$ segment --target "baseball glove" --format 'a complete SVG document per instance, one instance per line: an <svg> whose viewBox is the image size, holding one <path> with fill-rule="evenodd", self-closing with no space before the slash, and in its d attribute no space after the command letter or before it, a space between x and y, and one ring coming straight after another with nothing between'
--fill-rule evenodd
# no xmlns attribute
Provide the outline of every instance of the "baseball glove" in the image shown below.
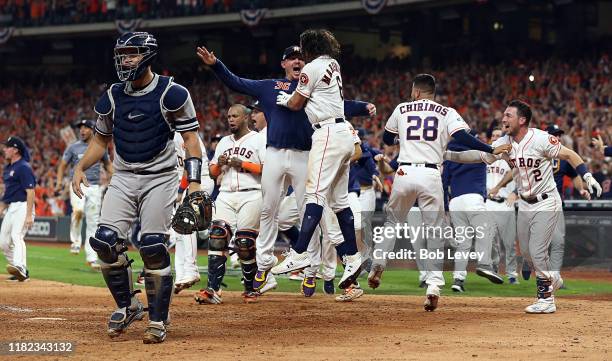
<svg viewBox="0 0 612 361"><path fill-rule="evenodd" d="M212 218L212 209L214 205L210 196L205 191L197 191L187 195L180 206L177 209L172 220L172 227L178 234L190 234L196 231L202 231L208 229L210 226Z"/></svg>

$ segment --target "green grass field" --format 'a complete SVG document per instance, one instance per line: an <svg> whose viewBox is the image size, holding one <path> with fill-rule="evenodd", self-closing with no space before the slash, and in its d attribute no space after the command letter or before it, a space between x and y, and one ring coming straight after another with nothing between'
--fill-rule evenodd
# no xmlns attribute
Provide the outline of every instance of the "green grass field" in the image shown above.
<svg viewBox="0 0 612 361"><path fill-rule="evenodd" d="M31 278L88 286L105 287L103 279L99 272L92 271L86 263L84 252L77 256L69 254L68 247L64 248L29 245L27 249L28 265ZM520 280L521 285L496 285L470 272L466 284L467 292L458 296L479 296L530 297L535 295L535 283L533 275L529 281ZM390 269L384 272L382 286L374 291L365 287L367 294L421 295L425 292L418 287L418 273L413 270ZM612 282L589 281L565 278L567 289L558 291L558 295L585 295L612 294ZM224 281L227 285L227 290L242 291L238 270L229 270ZM278 291L293 292L299 291L300 282L291 281L284 277L277 277L279 284ZM142 262L137 252L129 252L131 258L135 259L133 269L139 271L142 267ZM444 293L448 295L455 294L449 290L452 281L450 272L445 272L447 284ZM200 256L198 260L201 270L205 270L206 256ZM6 262L3 256L0 261L0 271L5 272ZM319 281L318 286L318 291L322 292L323 281ZM206 283L204 274L200 286ZM366 286L367 281L363 277L362 286Z"/></svg>

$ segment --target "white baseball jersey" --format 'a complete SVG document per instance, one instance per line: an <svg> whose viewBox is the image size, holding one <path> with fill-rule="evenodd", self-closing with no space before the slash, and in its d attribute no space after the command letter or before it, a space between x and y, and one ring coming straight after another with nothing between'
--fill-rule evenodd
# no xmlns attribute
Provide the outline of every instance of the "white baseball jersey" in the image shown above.
<svg viewBox="0 0 612 361"><path fill-rule="evenodd" d="M556 193L556 185L554 179L552 163L552 159L557 158L561 147L561 145L557 138L544 131L533 128L529 128L524 138L518 143L508 135L500 138L493 143L493 147L505 144L512 144L512 149L509 155L513 173L513 177L520 195L525 198L531 198L540 194L547 193Z"/></svg>
<svg viewBox="0 0 612 361"><path fill-rule="evenodd" d="M178 175L179 183L183 176L184 172L182 171L184 167L185 153L185 149L184 142L183 138L180 133L176 132L174 136L174 140L176 152L178 157L179 170ZM202 155L202 160L201 181L203 185L210 179L209 172L208 160L206 156L207 152L203 142L198 135L198 140L200 144Z"/></svg>
<svg viewBox="0 0 612 361"><path fill-rule="evenodd" d="M505 160L501 159L494 162L494 163L487 165L487 169L486 184L487 192L497 185L504 177L506 173L511 171L511 168ZM499 190L498 196L502 198L507 198L510 194L515 188L515 184L513 180L504 187Z"/></svg>
<svg viewBox="0 0 612 361"><path fill-rule="evenodd" d="M308 99L305 107L305 111L311 124L315 124L325 120L339 118L344 118L344 104L342 92L342 81L339 64L336 60L328 56L320 56L304 66L301 72L299 81L296 91Z"/></svg>
<svg viewBox="0 0 612 361"><path fill-rule="evenodd" d="M261 134L255 131L251 131L236 141L233 135L229 135L222 138L217 145L213 159L210 162L217 165L219 156L225 155L230 159L236 157L243 161L259 164L263 164L265 155L266 143L265 137ZM222 169L223 176L221 182L220 191L234 192L235 191L242 191L248 189L261 189L261 175L256 174L224 165Z"/></svg>
<svg viewBox="0 0 612 361"><path fill-rule="evenodd" d="M443 155L452 134L462 129L469 131L469 127L455 109L444 106L432 100L423 99L415 101L402 103L397 106L385 125L385 130L399 135L400 151L398 161L408 163L422 163L441 164L443 160Z"/></svg>

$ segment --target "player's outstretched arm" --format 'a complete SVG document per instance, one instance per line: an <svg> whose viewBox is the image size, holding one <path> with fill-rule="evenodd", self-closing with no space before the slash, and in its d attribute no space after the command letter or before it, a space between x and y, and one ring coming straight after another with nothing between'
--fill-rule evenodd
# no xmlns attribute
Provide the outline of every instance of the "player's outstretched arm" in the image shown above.
<svg viewBox="0 0 612 361"><path fill-rule="evenodd" d="M81 183L89 187L84 171L102 159L106 151L108 144L111 140L111 136L105 136L97 132L89 143L87 148L83 156L79 162L75 167L72 182L73 192L80 198L84 197L81 188Z"/></svg>
<svg viewBox="0 0 612 361"><path fill-rule="evenodd" d="M601 196L602 190L601 186L599 184L588 170L583 160L577 153L570 149L562 145L561 144L559 152L558 158L564 160L568 161L570 164L576 171L584 180L590 193L596 192L597 197Z"/></svg>
<svg viewBox="0 0 612 361"><path fill-rule="evenodd" d="M461 129L452 133L452 137L461 144L469 148L496 155L509 152L511 149L511 144L505 144L498 146L494 148L491 146L470 135L465 129Z"/></svg>
<svg viewBox="0 0 612 361"><path fill-rule="evenodd" d="M500 155L495 155L476 150L461 151L459 152L448 150L444 152L444 160L452 161L458 163L464 163L469 164L480 163L484 162L488 164L491 164L498 160L502 159Z"/></svg>
<svg viewBox="0 0 612 361"><path fill-rule="evenodd" d="M364 116L368 116L372 117L376 115L376 108L374 104L366 102L354 100L344 100L344 111L345 117Z"/></svg>
<svg viewBox="0 0 612 361"><path fill-rule="evenodd" d="M209 65L218 78L228 87L234 91L252 96L258 98L259 98L260 93L263 89L261 87L263 80L255 80L238 77L227 68L214 54L214 52L210 52L206 47L202 46L197 48L197 55L205 65Z"/></svg>

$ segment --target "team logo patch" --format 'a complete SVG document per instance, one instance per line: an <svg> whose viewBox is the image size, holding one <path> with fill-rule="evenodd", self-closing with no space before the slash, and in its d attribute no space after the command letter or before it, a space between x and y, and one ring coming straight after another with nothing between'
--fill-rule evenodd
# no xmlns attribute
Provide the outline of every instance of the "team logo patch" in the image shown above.
<svg viewBox="0 0 612 361"><path fill-rule="evenodd" d="M304 73L301 73L300 76L300 83L305 85L308 84L309 80L308 76Z"/></svg>
<svg viewBox="0 0 612 361"><path fill-rule="evenodd" d="M557 138L553 136L549 136L549 141L552 145L556 145L559 144L559 140Z"/></svg>

